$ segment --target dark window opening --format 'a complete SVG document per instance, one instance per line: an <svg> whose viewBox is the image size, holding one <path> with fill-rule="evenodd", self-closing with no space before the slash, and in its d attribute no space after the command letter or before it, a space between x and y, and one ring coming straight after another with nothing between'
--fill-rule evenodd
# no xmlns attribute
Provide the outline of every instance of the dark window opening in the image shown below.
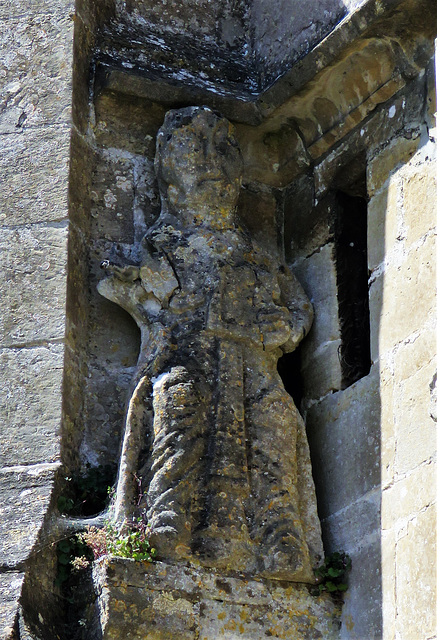
<svg viewBox="0 0 437 640"><path fill-rule="evenodd" d="M342 372L342 388L346 388L369 373L371 364L370 353L370 333L368 283L367 248L367 202L363 197L338 191L337 198L336 249L338 301L341 341L339 352Z"/></svg>
<svg viewBox="0 0 437 640"><path fill-rule="evenodd" d="M278 361L277 368L285 389L293 399L296 406L299 410L303 396L303 388L301 372L301 366L300 349L298 349L291 353L287 353L280 357Z"/></svg>

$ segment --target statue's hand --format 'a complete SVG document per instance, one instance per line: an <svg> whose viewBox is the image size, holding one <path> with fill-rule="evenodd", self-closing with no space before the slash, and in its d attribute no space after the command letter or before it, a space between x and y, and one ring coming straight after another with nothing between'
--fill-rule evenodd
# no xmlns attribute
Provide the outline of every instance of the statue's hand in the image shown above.
<svg viewBox="0 0 437 640"><path fill-rule="evenodd" d="M292 333L290 325L289 313L286 308L276 307L274 309L262 310L258 313L258 320L259 326L262 336L262 340L265 350L272 350L283 345L289 341Z"/></svg>

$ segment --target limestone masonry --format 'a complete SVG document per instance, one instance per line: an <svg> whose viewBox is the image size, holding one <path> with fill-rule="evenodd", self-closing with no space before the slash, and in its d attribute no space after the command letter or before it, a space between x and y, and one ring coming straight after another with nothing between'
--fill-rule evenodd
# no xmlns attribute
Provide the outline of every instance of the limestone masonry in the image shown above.
<svg viewBox="0 0 437 640"><path fill-rule="evenodd" d="M437 149L435 44L437 13L434 0L215 1L93 0L4 0L0 7L0 211L1 279L0 348L2 391L0 398L0 639L8 640L223 640L274 638L291 640L436 640L436 515L437 329L436 290ZM353 560L346 591L328 593L313 570L340 550ZM96 561L75 535L90 528L93 547L104 545Z"/></svg>

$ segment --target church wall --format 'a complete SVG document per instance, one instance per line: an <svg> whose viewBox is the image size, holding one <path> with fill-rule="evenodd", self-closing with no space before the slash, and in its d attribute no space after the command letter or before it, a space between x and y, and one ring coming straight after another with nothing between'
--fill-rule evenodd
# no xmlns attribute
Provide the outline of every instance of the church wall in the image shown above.
<svg viewBox="0 0 437 640"><path fill-rule="evenodd" d="M374 155L368 165L370 200L369 237L380 238L373 257L370 293L375 314L379 315L379 329L372 346L378 365L381 382L381 568L382 573L384 638L393 639L398 636L431 638L435 633L435 602L436 576L435 525L436 479L435 456L435 391L436 369L436 315L435 292L429 285L436 282L437 164L436 145L435 64L433 59L427 70L427 85L425 121L416 135L409 139L398 134L387 147ZM382 223L382 201L386 212Z"/></svg>
<svg viewBox="0 0 437 640"><path fill-rule="evenodd" d="M0 317L1 398L0 403L0 478L2 498L0 522L0 637L10 637L16 618L24 565L38 536L50 498L54 475L59 463L61 409L65 322L69 149L71 110L73 19L74 3L66 1L29 1L2 2L0 9L0 173L2 185L0 192L0 250L2 255Z"/></svg>
<svg viewBox="0 0 437 640"><path fill-rule="evenodd" d="M412 637L431 637L432 617L411 617L409 599L418 598L417 610L433 611L435 577L433 539L428 522L434 521L435 469L430 462L434 454L435 424L430 414L430 390L435 372L435 294L428 284L435 281L435 184L434 99L434 65L431 61L428 70L375 113L318 164L312 172L288 186L285 219L286 255L315 305L315 323L307 340L300 348L304 395L301 408L306 418L326 553L342 549L352 556L353 568L343 611L342 638ZM339 352L342 336L339 315L335 250L335 201L329 191L357 189L343 181L345 174L355 178L357 164L367 176L369 294L371 339L371 368L368 375L344 389ZM422 540L415 561L411 557L416 540ZM412 587L411 575L413 571L423 589Z"/></svg>
<svg viewBox="0 0 437 640"><path fill-rule="evenodd" d="M282 251L312 299L316 313L314 326L299 355L303 392L301 412L306 416L326 552L342 549L352 556L353 566L343 611L342 640L433 638L433 592L436 582L434 540L436 475L432 457L435 438L435 355L436 351L435 268L436 175L435 68L431 63L426 71L405 84L399 80L385 103L361 114L362 124L350 121L345 135L341 127L330 137L333 121L327 124L321 144L294 133L303 160L289 180L268 183L246 176L239 212L254 236L280 257ZM5 105L0 114L0 172L9 188L0 192L0 244L3 258L0 345L4 389L0 403L2 426L0 480L5 502L1 512L0 600L6 604L0 615L0 634L12 638L24 566L49 503L62 445L67 472L83 473L87 465L116 467L126 397L138 353L138 330L129 316L96 293L102 258L131 257L128 246L139 240L160 209L153 171L154 139L167 105L105 91L89 102L96 32L115 10L111 2L94 4L78 2L75 16L69 3L27 1L25 5L6 3L0 9L0 29L6 53L0 65ZM335 192L352 187L344 176L354 165L366 180L371 351L371 372L345 389L339 355L342 338L338 300L335 223ZM30 574L26 597L38 591L41 572L57 572L53 552ZM63 435L60 443L62 381L65 374ZM68 270L67 265L67 220L68 198L70 209ZM75 31L75 72L72 78L73 27ZM70 151L71 113L74 129Z"/></svg>

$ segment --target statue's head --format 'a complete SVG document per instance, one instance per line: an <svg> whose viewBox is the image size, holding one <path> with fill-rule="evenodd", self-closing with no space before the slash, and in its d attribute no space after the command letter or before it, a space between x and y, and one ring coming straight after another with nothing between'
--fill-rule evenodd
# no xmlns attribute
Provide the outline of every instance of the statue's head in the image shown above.
<svg viewBox="0 0 437 640"><path fill-rule="evenodd" d="M155 165L163 208L177 216L184 222L204 223L219 227L227 226L232 222L241 184L242 168L242 156L231 125L227 120L217 115L207 107L191 107L167 112L162 126L158 132Z"/></svg>

